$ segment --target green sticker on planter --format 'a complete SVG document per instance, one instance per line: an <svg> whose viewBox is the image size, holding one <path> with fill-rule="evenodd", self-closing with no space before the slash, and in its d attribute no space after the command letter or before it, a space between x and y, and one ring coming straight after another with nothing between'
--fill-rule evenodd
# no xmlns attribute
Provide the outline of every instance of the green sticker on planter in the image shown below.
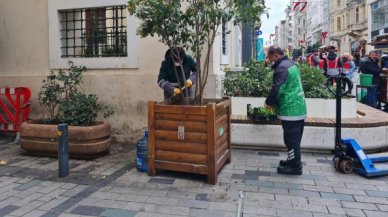
<svg viewBox="0 0 388 217"><path fill-rule="evenodd" d="M220 137L224 134L224 130L223 127L221 127L217 130L219 131L219 135Z"/></svg>

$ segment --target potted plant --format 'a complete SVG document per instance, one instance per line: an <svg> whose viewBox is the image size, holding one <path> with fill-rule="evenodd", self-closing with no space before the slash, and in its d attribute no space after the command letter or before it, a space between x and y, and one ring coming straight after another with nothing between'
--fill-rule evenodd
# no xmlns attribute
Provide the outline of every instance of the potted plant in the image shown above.
<svg viewBox="0 0 388 217"><path fill-rule="evenodd" d="M63 70L61 69L57 72L53 72L44 79L42 83L42 88L38 94L38 98L44 112L44 117L39 120L32 120L22 124L20 134L20 142L21 148L34 155L53 156L57 155L58 145L57 139L58 135L57 125L61 123L67 123L69 126L68 130L69 148L69 156L73 158L91 158L99 156L108 152L111 144L111 131L110 124L102 121L95 121L99 112L105 111L104 118L108 118L114 112L98 102L98 96L91 94L86 94L79 90L82 83L82 76L87 68L80 66L76 66L69 62L69 70Z"/></svg>
<svg viewBox="0 0 388 217"><path fill-rule="evenodd" d="M141 37L158 36L160 41L169 47L175 62L182 62L178 53L174 53L174 48L179 47L191 50L196 60L197 68L197 81L195 85L194 99L189 99L188 94L184 96L183 104L177 105L172 105L168 101L159 103L153 102L148 102L149 160L149 175L154 176L157 169L163 169L203 174L207 176L208 183L215 184L217 180L217 174L224 164L231 161L230 142L230 115L231 107L229 98L217 100L205 100L203 96L211 63L210 58L218 29L222 23L232 21L236 24L243 22L253 26L260 22L260 17L265 11L264 1L244 0L205 1L201 0L188 1L178 0L162 1L156 0L128 0L128 6L129 12L137 17L141 21L137 32ZM184 79L183 68L181 64L179 73L175 70L175 74L182 73Z"/></svg>

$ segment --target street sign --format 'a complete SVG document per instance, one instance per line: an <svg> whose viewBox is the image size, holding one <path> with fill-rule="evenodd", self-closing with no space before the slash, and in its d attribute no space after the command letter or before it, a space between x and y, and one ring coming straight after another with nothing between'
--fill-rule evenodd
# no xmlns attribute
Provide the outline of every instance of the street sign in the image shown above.
<svg viewBox="0 0 388 217"><path fill-rule="evenodd" d="M257 32L256 30L256 35L260 35L258 36L262 35L262 31L258 30Z"/></svg>

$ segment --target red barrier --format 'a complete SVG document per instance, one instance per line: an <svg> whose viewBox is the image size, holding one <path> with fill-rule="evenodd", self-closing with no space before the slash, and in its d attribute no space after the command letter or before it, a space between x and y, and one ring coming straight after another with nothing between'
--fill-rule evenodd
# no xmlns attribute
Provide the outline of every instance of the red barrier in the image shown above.
<svg viewBox="0 0 388 217"><path fill-rule="evenodd" d="M18 132L20 129L20 125L27 120L30 112L30 105L31 89L24 87L19 87L15 88L0 88L0 131L11 131Z"/></svg>

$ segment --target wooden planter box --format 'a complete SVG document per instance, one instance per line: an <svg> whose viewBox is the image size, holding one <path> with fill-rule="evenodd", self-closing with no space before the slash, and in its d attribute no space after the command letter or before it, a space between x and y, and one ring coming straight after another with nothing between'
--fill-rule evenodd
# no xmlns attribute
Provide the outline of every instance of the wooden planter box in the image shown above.
<svg viewBox="0 0 388 217"><path fill-rule="evenodd" d="M216 103L208 103L207 106L197 106L169 105L161 103L151 102L148 103L148 125L149 135L148 142L149 148L148 157L149 175L152 176L156 175L156 170L161 169L184 172L194 173L207 175L207 180L209 184L216 184L218 173L225 163L230 163L231 159L230 126L230 116L231 108L229 98L225 98Z"/></svg>
<svg viewBox="0 0 388 217"><path fill-rule="evenodd" d="M68 137L69 141L68 145L69 155L70 158L95 158L108 153L111 143L111 128L109 123L99 122L92 126L68 126ZM57 125L41 124L37 121L29 121L21 124L20 139L20 146L29 154L41 156L50 156L54 157L58 156L58 132Z"/></svg>

